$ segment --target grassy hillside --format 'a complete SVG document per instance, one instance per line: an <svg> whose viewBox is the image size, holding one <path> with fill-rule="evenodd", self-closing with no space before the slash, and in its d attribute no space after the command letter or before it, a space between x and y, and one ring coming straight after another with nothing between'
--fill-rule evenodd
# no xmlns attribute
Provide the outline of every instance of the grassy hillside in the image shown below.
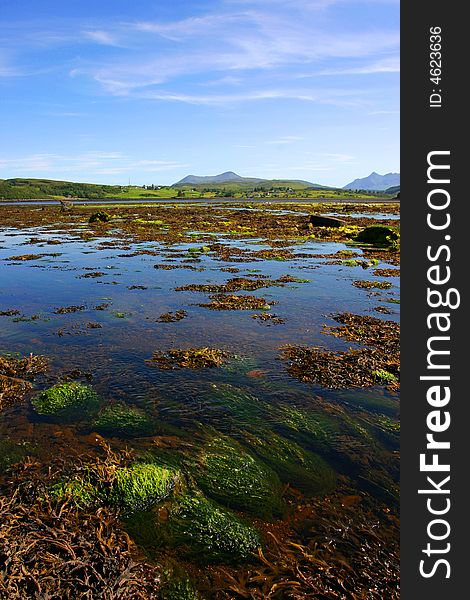
<svg viewBox="0 0 470 600"><path fill-rule="evenodd" d="M0 199L39 199L62 198L105 198L109 195L115 195L121 191L121 186L115 186L80 183L42 179L28 179L19 178L15 179L0 180Z"/></svg>

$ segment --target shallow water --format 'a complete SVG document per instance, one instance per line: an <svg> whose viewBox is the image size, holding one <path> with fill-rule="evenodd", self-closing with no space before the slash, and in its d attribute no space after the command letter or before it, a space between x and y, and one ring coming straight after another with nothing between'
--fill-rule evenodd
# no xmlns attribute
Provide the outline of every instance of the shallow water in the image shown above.
<svg viewBox="0 0 470 600"><path fill-rule="evenodd" d="M0 353L42 354L51 358L53 374L76 371L78 380L87 380L106 402L117 400L144 410L154 422L156 434L171 435L195 445L204 443L201 431L217 431L235 438L251 451L250 435L268 439L273 432L322 457L351 484L390 503L398 476L396 458L398 439L383 432L380 424L387 419L398 420L398 399L383 387L355 390L333 390L292 379L279 355L286 344L318 346L331 350L345 350L355 344L323 334L323 325L338 325L331 315L345 311L399 321L398 305L388 302L399 298L399 278L374 277L372 269L391 266L383 262L370 268L329 263L324 257L311 258L302 254L331 254L347 249L362 254L360 249L341 243L311 241L289 247L297 256L284 260L251 258L246 262L226 262L213 252L191 253L192 245L128 241L110 236L81 240L83 230L56 231L53 227L0 230L0 312L15 309L21 314L0 317ZM207 302L209 293L174 290L186 284L221 284L234 277L254 277L258 275L275 279L287 274L304 281L239 293L260 296L273 303L270 312L285 320L283 324L269 326L251 318L254 310L217 311L196 305ZM28 402L7 409L0 420L0 436L31 441L43 450L64 432L72 434L71 443L87 446L89 425L51 422L37 416ZM162 370L149 362L154 351L204 346L224 349L232 358L223 368ZM255 251L271 248L260 239L234 239L215 232L213 241ZM391 289L370 292L351 285L358 278L391 282ZM328 434L321 444L311 432L310 425L291 420L314 416ZM153 437L128 439L123 435L121 441L142 451L153 445ZM188 313L180 322L158 323L160 314L183 309ZM74 313L56 314L58 307L83 306ZM26 253L42 255L32 260L13 259ZM186 267L169 270L153 268L162 264ZM238 267L239 273L221 272L226 267ZM378 306L390 310L384 316L374 310ZM153 253L132 255L144 251Z"/></svg>

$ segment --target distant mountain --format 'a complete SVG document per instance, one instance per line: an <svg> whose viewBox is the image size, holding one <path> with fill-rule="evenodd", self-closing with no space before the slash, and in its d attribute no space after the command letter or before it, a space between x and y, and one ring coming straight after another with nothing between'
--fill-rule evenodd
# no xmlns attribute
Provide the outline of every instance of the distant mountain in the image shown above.
<svg viewBox="0 0 470 600"><path fill-rule="evenodd" d="M356 179L342 188L342 189L383 191L391 187L398 186L400 185L400 173L388 173L384 175L381 175L373 171L368 177Z"/></svg>
<svg viewBox="0 0 470 600"><path fill-rule="evenodd" d="M240 185L243 187L257 185L261 187L291 187L297 189L302 188L325 189L333 189L322 185L302 180L277 180L279 179L270 180L262 178L244 177L240 176L232 171L228 171L218 175L212 176L201 176L189 175L174 184L173 187L196 186L235 185Z"/></svg>
<svg viewBox="0 0 470 600"><path fill-rule="evenodd" d="M220 183L229 182L237 182L242 181L246 179L231 171L229 171L218 175L212 176L201 176L189 175L185 177L173 185L204 184Z"/></svg>

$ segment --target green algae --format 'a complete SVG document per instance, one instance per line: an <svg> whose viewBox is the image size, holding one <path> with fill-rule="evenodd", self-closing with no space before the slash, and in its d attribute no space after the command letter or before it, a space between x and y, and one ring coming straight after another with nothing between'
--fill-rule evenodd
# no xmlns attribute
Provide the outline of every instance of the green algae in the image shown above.
<svg viewBox="0 0 470 600"><path fill-rule="evenodd" d="M68 480L60 480L53 484L49 490L50 497L57 501L62 501L67 500L71 502L80 509L88 508L101 502L102 498L97 488L89 480L82 478L73 478Z"/></svg>
<svg viewBox="0 0 470 600"><path fill-rule="evenodd" d="M330 439L341 430L341 422L336 418L321 411L294 407L289 405L281 405L277 407L274 415L275 423L283 430L289 434L294 436L298 441L304 440L309 444L320 449L327 445Z"/></svg>
<svg viewBox="0 0 470 600"><path fill-rule="evenodd" d="M316 454L305 449L295 442L287 439L271 431L268 436L257 436L246 433L245 440L252 450L258 456L277 473L282 482L293 486L310 495L319 495L331 492L336 487L336 474L332 467L322 458Z"/></svg>
<svg viewBox="0 0 470 600"><path fill-rule="evenodd" d="M193 474L196 481L200 487L208 496L226 506L251 513L262 518L269 518L282 515L284 507L280 498L281 492L281 483L276 473L261 461L250 454L237 442L226 436L213 436L204 446L193 465L194 470Z"/></svg>
<svg viewBox="0 0 470 600"><path fill-rule="evenodd" d="M257 367L257 362L254 357L250 357L237 355L233 355L221 368L222 371L231 375L246 375Z"/></svg>
<svg viewBox="0 0 470 600"><path fill-rule="evenodd" d="M222 421L227 421L252 428L253 426L257 429L266 425L265 419L267 418L266 409L260 399L244 389L228 384L213 384L211 393L209 394L208 401L210 406L219 408L222 413L221 418Z"/></svg>
<svg viewBox="0 0 470 600"><path fill-rule="evenodd" d="M174 545L187 545L189 553L195 560L206 563L217 562L236 563L250 560L261 545L260 535L256 529L241 520L233 513L201 495L184 494L174 503L169 513L167 525Z"/></svg>
<svg viewBox="0 0 470 600"><path fill-rule="evenodd" d="M151 434L153 429L152 419L141 410L137 408L129 406L123 403L115 403L107 406L102 409L92 423L93 429L104 434L122 436L143 436Z"/></svg>
<svg viewBox="0 0 470 600"><path fill-rule="evenodd" d="M127 512L132 512L138 510L144 510L168 497L177 479L177 473L170 469L155 464L145 463L138 463L128 467L118 469L115 474L115 477L109 497L111 503L119 506Z"/></svg>
<svg viewBox="0 0 470 600"><path fill-rule="evenodd" d="M397 381L397 377L392 373L384 369L378 369L372 373L375 377L376 381L381 385L388 385L393 382Z"/></svg>
<svg viewBox="0 0 470 600"><path fill-rule="evenodd" d="M90 387L77 382L68 382L54 385L33 398L32 403L37 413L44 416L72 418L75 417L86 417L98 410L100 403L100 398Z"/></svg>
<svg viewBox="0 0 470 600"><path fill-rule="evenodd" d="M197 592L192 582L189 578L183 576L175 575L169 572L164 572L164 579L163 586L158 595L158 600L200 600L201 596Z"/></svg>

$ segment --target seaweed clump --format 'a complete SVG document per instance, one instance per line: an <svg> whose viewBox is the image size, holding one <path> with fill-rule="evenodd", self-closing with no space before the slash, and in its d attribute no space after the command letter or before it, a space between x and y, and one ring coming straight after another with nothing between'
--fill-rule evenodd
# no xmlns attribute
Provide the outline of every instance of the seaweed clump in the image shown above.
<svg viewBox="0 0 470 600"><path fill-rule="evenodd" d="M336 486L336 473L327 462L316 454L303 448L293 440L289 440L273 432L269 432L269 436L262 436L250 434L246 434L245 439L253 451L257 455L274 470L283 482L291 485L310 495L320 495L331 492Z"/></svg>
<svg viewBox="0 0 470 600"><path fill-rule="evenodd" d="M268 302L265 298L247 295L214 294L214 295L209 296L211 302L198 304L198 306L204 307L213 310L269 310L271 305L276 304L276 302L271 300Z"/></svg>
<svg viewBox="0 0 470 600"><path fill-rule="evenodd" d="M157 597L161 584L160 568L136 561L137 548L123 529L113 511L103 507L82 512L62 494L59 498L52 497L47 489L51 475L46 466L38 463L28 462L17 466L11 474L11 480L0 491L0 598L7 598L125 598L131 600Z"/></svg>
<svg viewBox="0 0 470 600"><path fill-rule="evenodd" d="M123 403L115 403L107 406L102 409L93 421L92 425L95 430L101 433L113 435L130 436L149 435L153 429L151 419L142 411L137 408L129 406Z"/></svg>
<svg viewBox="0 0 470 600"><path fill-rule="evenodd" d="M353 282L353 286L363 289L371 289L375 288L382 289L388 289L392 287L392 284L389 282L373 281L361 280L357 280Z"/></svg>
<svg viewBox="0 0 470 600"><path fill-rule="evenodd" d="M206 562L221 562L236 563L249 560L261 545L261 539L256 529L239 519L235 514L200 495L185 494L179 498L171 508L168 517L168 529L174 543L188 545L189 553L194 559Z"/></svg>
<svg viewBox="0 0 470 600"><path fill-rule="evenodd" d="M194 369L220 367L228 354L222 350L215 348L203 347L201 348L177 349L171 349L166 352L158 351L154 352L152 358L149 362L154 363L161 369L190 368Z"/></svg>
<svg viewBox="0 0 470 600"><path fill-rule="evenodd" d="M175 322L179 321L183 319L187 316L187 312L183 309L179 309L174 312L162 313L158 319L158 322L163 322L167 323L171 322Z"/></svg>
<svg viewBox="0 0 470 600"><path fill-rule="evenodd" d="M63 417L85 416L89 415L99 408L100 398L91 387L82 384L77 382L67 382L54 385L33 398L32 403L37 413L44 416Z"/></svg>
<svg viewBox="0 0 470 600"><path fill-rule="evenodd" d="M137 510L145 510L166 498L170 493L174 485L177 478L176 472L167 468L155 464L147 463L135 463L137 464L122 468L116 471L109 498L112 504L119 506L126 512L133 512Z"/></svg>
<svg viewBox="0 0 470 600"><path fill-rule="evenodd" d="M399 355L399 342L400 328L398 323L367 316L354 315L350 313L340 313L332 317L344 324L339 327L326 327L325 332L336 337L341 337L366 346L365 348L351 349L345 352L327 351L318 347L301 347L287 346L280 357L289 361L288 372L293 376L303 381L315 383L331 388L367 387L386 383L392 391L398 389L400 360ZM387 375L383 376L384 371Z"/></svg>
<svg viewBox="0 0 470 600"><path fill-rule="evenodd" d="M399 344L400 328L399 324L393 321L388 321L373 317L353 314L348 312L333 314L333 318L342 325L338 327L324 327L324 332L329 335L344 338L350 341L363 344L367 346L382 347L392 354L397 354L399 351Z"/></svg>
<svg viewBox="0 0 470 600"><path fill-rule="evenodd" d="M387 365L387 359L380 350L367 348L350 350L345 352L326 351L318 347L299 347L287 346L280 357L289 362L288 370L289 374L303 381L318 384L322 386L334 389L362 387L370 387L376 384L375 372L383 368L385 361ZM398 370L398 365L389 364L390 369Z"/></svg>
<svg viewBox="0 0 470 600"><path fill-rule="evenodd" d="M274 314L268 313L261 313L259 314L253 314L251 317L261 323L265 323L267 326L274 325L285 324L285 319Z"/></svg>
<svg viewBox="0 0 470 600"><path fill-rule="evenodd" d="M277 475L262 462L245 451L240 444L225 436L216 436L206 443L194 464L194 476L198 484L204 492L212 498L231 508L246 511L263 518L270 518L274 515L280 516L284 508L280 499L281 485Z"/></svg>
<svg viewBox="0 0 470 600"><path fill-rule="evenodd" d="M85 310L85 306L81 305L71 305L73 306L64 307L60 307L55 310L54 309L54 314L67 314Z"/></svg>
<svg viewBox="0 0 470 600"><path fill-rule="evenodd" d="M288 598L294 600L309 598L327 599L352 598L374 600L396 600L400 599L399 580L399 526L397 516L384 506L371 506L359 495L337 494L331 497L310 501L308 506L300 506L297 515L298 523L295 537L282 537L269 532L265 546L259 553L259 563L251 568L249 574L227 573L224 589L229 589L232 597L251 598Z"/></svg>

